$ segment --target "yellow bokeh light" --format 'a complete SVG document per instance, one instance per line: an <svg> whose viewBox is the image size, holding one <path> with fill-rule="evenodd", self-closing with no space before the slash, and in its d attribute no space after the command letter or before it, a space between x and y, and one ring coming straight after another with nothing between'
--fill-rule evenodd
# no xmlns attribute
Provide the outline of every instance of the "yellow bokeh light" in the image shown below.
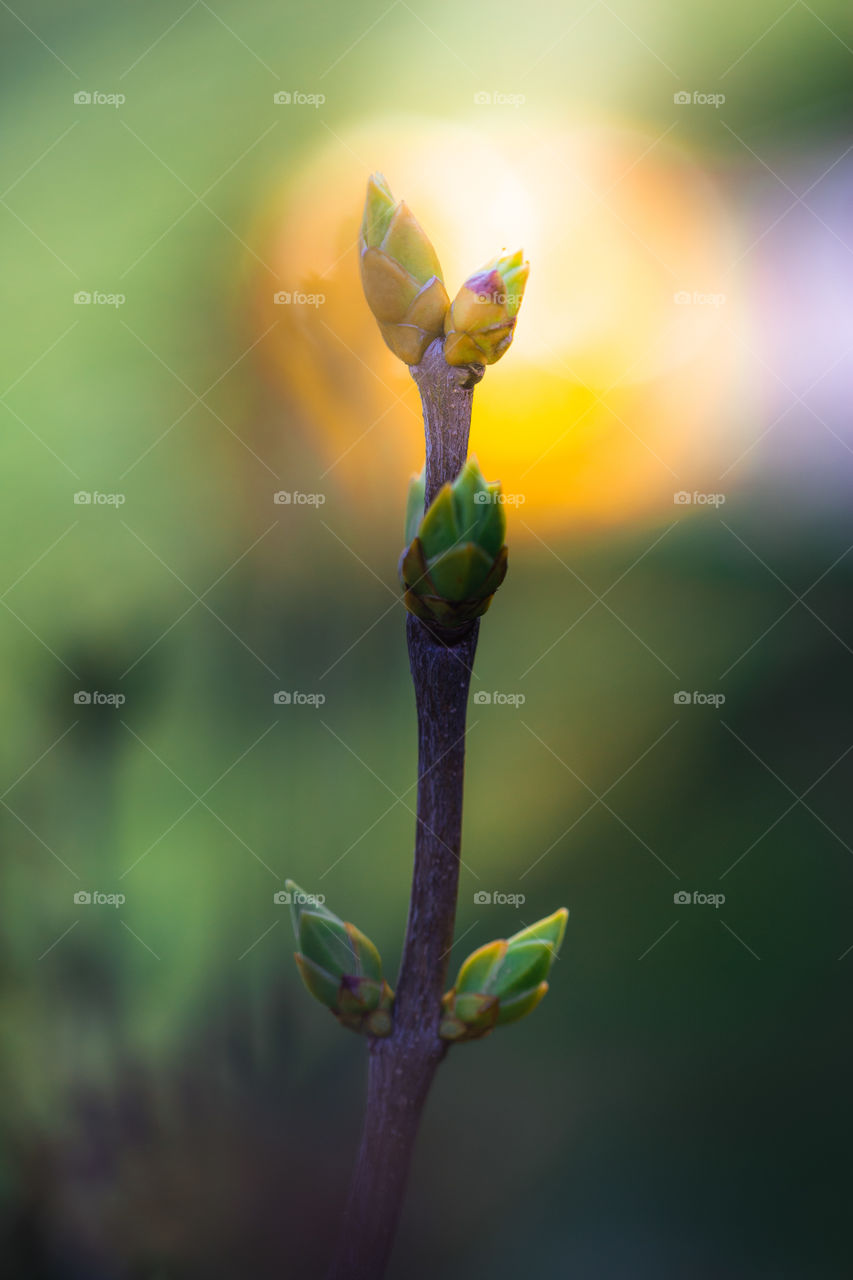
<svg viewBox="0 0 853 1280"><path fill-rule="evenodd" d="M279 320L272 362L289 402L340 482L363 483L378 465L408 474L423 461L417 398L407 370L384 346L360 292L356 240L366 177L376 168L384 173L395 195L406 199L436 245L451 297L466 277L502 247L524 247L532 273L512 348L476 390L472 443L487 474L524 499L526 512L546 523L612 524L672 505L673 491L703 483L731 457L733 429L724 410L738 371L731 305L712 304L734 256L727 219L713 185L692 158L652 131L598 124L560 132L525 115L485 131L443 121L399 118L365 122L333 137L285 184L263 233L263 258L274 265L286 291L322 294L324 303L274 306L268 275L257 284L258 326ZM675 300L683 290L692 300L686 306Z"/></svg>

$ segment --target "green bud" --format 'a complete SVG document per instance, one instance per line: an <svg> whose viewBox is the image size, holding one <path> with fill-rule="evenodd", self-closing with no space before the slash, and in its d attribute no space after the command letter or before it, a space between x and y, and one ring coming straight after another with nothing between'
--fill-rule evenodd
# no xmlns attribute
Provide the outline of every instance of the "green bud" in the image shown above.
<svg viewBox="0 0 853 1280"><path fill-rule="evenodd" d="M550 916L543 919L517 933L509 941L509 945L518 945L531 941L543 941L548 943L556 954L561 946L565 933L568 917L568 912L565 908L561 908Z"/></svg>
<svg viewBox="0 0 853 1280"><path fill-rule="evenodd" d="M521 931L509 939L492 941L469 955L460 968L455 985L443 998L440 1036L449 1041L477 1039L487 1034L496 1026L510 1024L531 1012L548 991L547 977L564 935L568 914L565 908Z"/></svg>
<svg viewBox="0 0 853 1280"><path fill-rule="evenodd" d="M285 885L291 896L291 909L299 950L294 956L303 982L311 994L333 1012L343 1026L368 1035L385 1036L391 1032L393 993L383 978L381 958L374 944L355 926L340 919L313 896L305 893L289 879Z"/></svg>
<svg viewBox="0 0 853 1280"><path fill-rule="evenodd" d="M499 1004L496 996L479 993L463 995L450 992L443 998L442 1015L439 1028L440 1038L451 1041L479 1039L490 1032L496 1025L499 1013Z"/></svg>
<svg viewBox="0 0 853 1280"><path fill-rule="evenodd" d="M488 365L496 362L510 347L530 267L520 250L513 254L502 254L488 263L465 282L451 304L445 318L444 327L446 336L444 352L447 363L458 366L470 364Z"/></svg>
<svg viewBox="0 0 853 1280"><path fill-rule="evenodd" d="M285 888L289 897L291 917L295 934L299 938L300 920L303 912L308 911L315 915L322 916L331 921L337 921L337 917L325 907L321 896L308 894L292 880L285 880Z"/></svg>
<svg viewBox="0 0 853 1280"><path fill-rule="evenodd" d="M405 536L407 545L414 539L424 515L425 501L425 470L418 474L411 477L407 498L405 521Z"/></svg>
<svg viewBox="0 0 853 1280"><path fill-rule="evenodd" d="M300 953L295 953L295 960L304 983L309 992L318 1000L332 1010L337 1007L339 982L322 968L316 965Z"/></svg>
<svg viewBox="0 0 853 1280"><path fill-rule="evenodd" d="M506 953L508 945L506 940L500 939L484 945L468 956L460 968L455 986L456 993L466 993L482 991L486 989L490 977L499 967Z"/></svg>
<svg viewBox="0 0 853 1280"><path fill-rule="evenodd" d="M535 1009L549 989L549 983L543 980L539 985L525 993L500 1001L500 1005L497 1025L506 1025L524 1017Z"/></svg>
<svg viewBox="0 0 853 1280"><path fill-rule="evenodd" d="M507 565L507 549L504 542L506 528L503 504L499 501L500 485L485 482L476 460L471 458L452 483L444 485L425 514L416 519L418 501L422 502L422 480L414 480L410 486L406 534L409 544L401 557L399 569L407 609L423 621L451 629L466 624L487 611L493 595L505 577Z"/></svg>
<svg viewBox="0 0 853 1280"><path fill-rule="evenodd" d="M517 945L509 944L505 955L497 972L490 980L489 988L502 999L516 996L539 985L548 975L553 957L553 953L549 945L543 942L533 942Z"/></svg>
<svg viewBox="0 0 853 1280"><path fill-rule="evenodd" d="M377 173L369 179L359 244L362 283L367 302L377 320L387 346L408 365L419 364L430 342L442 335L449 299L442 280L441 268L433 246L405 203L395 201L382 175Z"/></svg>

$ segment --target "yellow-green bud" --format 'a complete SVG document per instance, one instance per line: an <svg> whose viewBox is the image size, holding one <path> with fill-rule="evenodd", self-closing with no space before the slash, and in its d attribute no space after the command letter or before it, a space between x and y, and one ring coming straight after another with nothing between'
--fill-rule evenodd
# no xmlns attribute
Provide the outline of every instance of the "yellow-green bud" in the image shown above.
<svg viewBox="0 0 853 1280"><path fill-rule="evenodd" d="M359 245L362 284L368 305L379 323L380 330L388 346L402 360L411 366L420 362L429 344L442 334L449 301L442 279L441 268L433 246L406 204L395 201L382 175L376 174L369 179Z"/></svg>
<svg viewBox="0 0 853 1280"><path fill-rule="evenodd" d="M530 267L520 250L511 255L504 253L492 260L467 280L454 299L446 316L444 325L446 337L444 351L446 363L459 366L470 364L488 365L496 362L510 346Z"/></svg>
<svg viewBox="0 0 853 1280"><path fill-rule="evenodd" d="M532 1011L548 991L547 977L564 935L568 914L564 908L506 940L499 939L487 944L468 956L461 966L454 987L443 997L440 1036L449 1041L479 1039L495 1027L517 1021Z"/></svg>

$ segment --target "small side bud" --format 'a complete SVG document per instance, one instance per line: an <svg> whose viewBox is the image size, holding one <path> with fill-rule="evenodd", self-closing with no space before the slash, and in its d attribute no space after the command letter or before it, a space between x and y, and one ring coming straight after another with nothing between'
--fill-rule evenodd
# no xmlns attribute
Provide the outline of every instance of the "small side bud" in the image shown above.
<svg viewBox="0 0 853 1280"><path fill-rule="evenodd" d="M460 968L455 985L443 998L440 1036L450 1042L478 1039L487 1034L495 1027L515 1022L533 1011L547 992L549 985L546 979L563 939L568 915L567 909L561 909L552 915L521 931L507 940L499 939L485 945L468 956Z"/></svg>
<svg viewBox="0 0 853 1280"><path fill-rule="evenodd" d="M424 515L417 517L418 502L423 503L422 481L414 481L410 487L406 534L410 541L400 560L399 570L407 609L423 621L451 629L465 625L486 612L497 589L504 579L507 567L506 525L499 485L485 482L476 460L471 458L452 483L444 485Z"/></svg>
<svg viewBox="0 0 853 1280"><path fill-rule="evenodd" d="M412 476L408 489L405 522L405 537L407 545L412 542L424 517L425 511L425 472L423 469L420 474Z"/></svg>
<svg viewBox="0 0 853 1280"><path fill-rule="evenodd" d="M305 893L292 881L288 880L285 885L291 896L291 908L299 950L295 956L297 966L307 990L334 1014L342 1025L357 1032L379 1037L388 1035L392 1027L393 992L383 978L381 958L374 944L355 926L342 920L311 895Z"/></svg>

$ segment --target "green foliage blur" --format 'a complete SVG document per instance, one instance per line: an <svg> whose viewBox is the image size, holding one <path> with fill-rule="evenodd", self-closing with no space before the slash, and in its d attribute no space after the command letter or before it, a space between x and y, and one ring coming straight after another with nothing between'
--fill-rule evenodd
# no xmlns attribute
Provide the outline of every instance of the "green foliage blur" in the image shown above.
<svg viewBox="0 0 853 1280"><path fill-rule="evenodd" d="M97 0L3 6L3 378L2 863L0 1170L4 1273L22 1280L170 1280L320 1276L329 1253L361 1122L365 1048L305 995L295 969L288 909L273 900L289 875L375 939L392 978L404 929L414 820L415 731L396 572L405 502L369 510L332 475L319 484L320 456L265 368L249 299L262 221L301 160L351 118L382 111L458 113L471 97L459 63L528 65L557 122L585 103L667 124L673 86L644 44L699 86L750 47L727 79L732 129L749 124L779 149L842 133L851 95L851 15L842 3L780 5L639 5L505 7L297 5L254 0L116 6ZM708 1277L837 1280L848 1273L851 912L851 521L820 494L757 466L729 490L724 509L666 510L647 522L537 541L509 511L510 572L482 626L469 734L464 859L454 969L468 951L566 905L570 924L547 999L527 1021L451 1052L429 1104L392 1277ZM694 142L722 172L745 158L708 115L696 116ZM326 93L326 108L274 113L271 95L284 86ZM321 489L324 505L274 505L273 492ZM76 106L78 91L126 95L125 104ZM725 694L723 705L674 702L679 690ZM78 291L125 295L123 304L74 304ZM674 903L681 892L726 895L723 905ZM74 503L75 493L123 494L123 503ZM74 902L78 892L125 896L119 905ZM123 696L122 704L74 701L80 691Z"/></svg>

